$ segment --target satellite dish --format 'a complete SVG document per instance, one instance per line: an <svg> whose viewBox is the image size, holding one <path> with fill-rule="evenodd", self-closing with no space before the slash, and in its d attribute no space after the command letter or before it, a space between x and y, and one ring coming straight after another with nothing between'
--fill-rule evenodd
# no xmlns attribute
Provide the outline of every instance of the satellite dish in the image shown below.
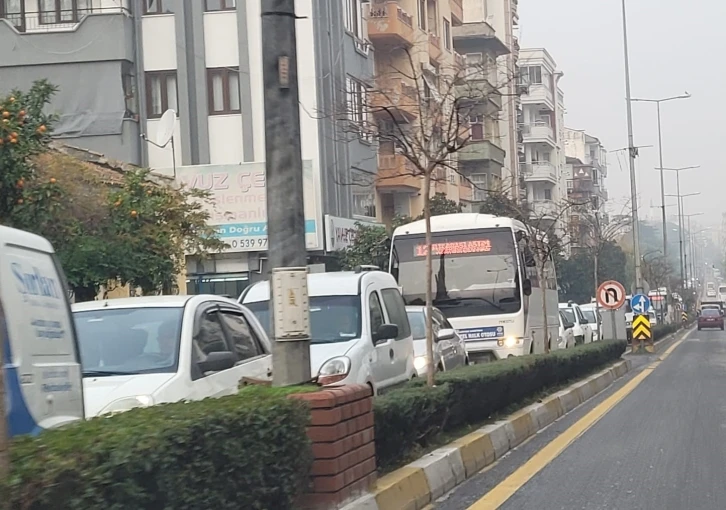
<svg viewBox="0 0 726 510"><path fill-rule="evenodd" d="M168 109L162 114L157 130L157 144L161 147L165 147L173 137L174 130L176 119L176 112L172 109Z"/></svg>

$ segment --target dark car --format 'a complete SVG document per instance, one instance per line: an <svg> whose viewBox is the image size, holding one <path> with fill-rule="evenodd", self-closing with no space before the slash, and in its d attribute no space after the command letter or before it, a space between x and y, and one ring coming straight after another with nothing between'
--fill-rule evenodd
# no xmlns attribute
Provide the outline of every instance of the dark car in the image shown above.
<svg viewBox="0 0 726 510"><path fill-rule="evenodd" d="M724 317L718 309L711 308L707 308L702 310L702 312L698 318L698 330L702 330L704 328L716 328L724 330Z"/></svg>

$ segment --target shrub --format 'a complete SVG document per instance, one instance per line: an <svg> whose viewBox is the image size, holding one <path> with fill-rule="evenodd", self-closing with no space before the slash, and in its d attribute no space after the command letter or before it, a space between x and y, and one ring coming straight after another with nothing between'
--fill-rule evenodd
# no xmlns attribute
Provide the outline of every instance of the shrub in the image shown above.
<svg viewBox="0 0 726 510"><path fill-rule="evenodd" d="M677 332L681 328L681 324L658 324L654 327L652 331L653 341L657 341L673 333Z"/></svg>
<svg viewBox="0 0 726 510"><path fill-rule="evenodd" d="M111 417L93 419L59 430L48 431L36 438L20 438L12 444L12 474L3 485L3 499L13 510L119 510L126 509L253 510L293 508L295 500L306 487L311 460L310 446L306 435L309 413L304 403L286 398L284 393L265 388L250 387L233 396L190 403L169 404L134 410Z"/></svg>
<svg viewBox="0 0 726 510"><path fill-rule="evenodd" d="M542 391L588 374L619 358L625 350L626 342L596 342L572 349L556 351L545 355L535 355L512 358L488 364L476 365L437 374L435 388L428 388L424 382L415 380L401 388L381 396L374 401L376 451L379 469L389 469L398 465L420 448L430 445L440 433L483 422L502 410Z"/></svg>

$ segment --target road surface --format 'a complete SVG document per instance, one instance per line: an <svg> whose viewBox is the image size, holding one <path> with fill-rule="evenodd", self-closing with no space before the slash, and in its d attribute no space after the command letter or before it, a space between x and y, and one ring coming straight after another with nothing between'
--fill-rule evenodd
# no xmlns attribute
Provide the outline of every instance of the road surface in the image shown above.
<svg viewBox="0 0 726 510"><path fill-rule="evenodd" d="M486 510L499 508L506 510L726 510L726 334L720 331L694 331L673 344L666 354L634 357L633 370L602 393L549 427L432 505L437 510Z"/></svg>

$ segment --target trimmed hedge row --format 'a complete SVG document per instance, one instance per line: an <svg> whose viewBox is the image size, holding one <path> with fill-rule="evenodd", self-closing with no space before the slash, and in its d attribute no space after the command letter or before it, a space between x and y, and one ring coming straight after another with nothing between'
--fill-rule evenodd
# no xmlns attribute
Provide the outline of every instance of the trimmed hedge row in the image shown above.
<svg viewBox="0 0 726 510"><path fill-rule="evenodd" d="M681 324L659 324L654 327L652 332L653 336L653 341L657 341L671 334L676 332L682 328Z"/></svg>
<svg viewBox="0 0 726 510"><path fill-rule="evenodd" d="M268 388L250 387L233 396L190 403L171 404L133 410L108 418L100 418L76 424L66 429L49 431L36 438L20 438L12 443L12 475L1 484L5 506L14 510L159 510L163 509L186 510L247 510L292 509L296 499L306 487L311 461L310 443L305 435L310 413L304 403L286 398L285 393Z"/></svg>
<svg viewBox="0 0 726 510"><path fill-rule="evenodd" d="M423 381L413 381L403 387L381 396L374 401L376 451L379 469L390 469L405 461L418 449L431 443L440 433L457 429L465 425L481 423L504 409L544 390L583 376L620 358L626 348L626 342L597 342L566 350L560 350L544 355L533 355L508 359L489 364L477 365L437 374L435 387L429 389Z"/></svg>

